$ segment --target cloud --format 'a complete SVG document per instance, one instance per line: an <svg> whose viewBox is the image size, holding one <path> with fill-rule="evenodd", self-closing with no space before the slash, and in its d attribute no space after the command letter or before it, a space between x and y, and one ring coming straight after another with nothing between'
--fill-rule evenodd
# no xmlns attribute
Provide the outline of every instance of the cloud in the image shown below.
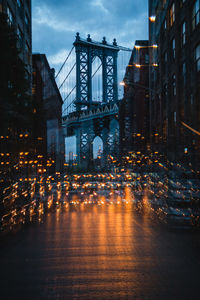
<svg viewBox="0 0 200 300"><path fill-rule="evenodd" d="M106 36L108 42L112 42L113 38L116 38L119 45L130 47L132 48L135 40L138 39L146 39L148 26L147 10L148 0L128 0L124 1L120 0L72 0L61 0L57 1L53 0L43 0L41 5L41 0L32 0L33 12L33 51L44 53L46 54L51 64L53 64L55 68L58 68L65 54L69 52L75 39L76 32L80 32L81 38L86 38L88 33L90 33L92 40L101 41L103 36Z"/></svg>
<svg viewBox="0 0 200 300"><path fill-rule="evenodd" d="M66 58L68 54L68 51L66 49L62 49L54 55L49 56L48 59L49 59L49 63L55 65L59 65L63 63Z"/></svg>
<svg viewBox="0 0 200 300"><path fill-rule="evenodd" d="M43 25L44 25L51 28L52 30L66 32L64 31L72 32L76 31L76 29L78 25L74 22L73 24L64 20L59 20L57 16L53 13L53 11L48 8L48 7L44 5L41 7L36 7L36 11L33 17L33 24L42 26Z"/></svg>
<svg viewBox="0 0 200 300"><path fill-rule="evenodd" d="M92 0L91 3L91 5L95 6L99 8L100 8L100 11L101 9L104 13L109 14L109 13L108 9L105 8L103 4L102 0L94 0L96 1Z"/></svg>

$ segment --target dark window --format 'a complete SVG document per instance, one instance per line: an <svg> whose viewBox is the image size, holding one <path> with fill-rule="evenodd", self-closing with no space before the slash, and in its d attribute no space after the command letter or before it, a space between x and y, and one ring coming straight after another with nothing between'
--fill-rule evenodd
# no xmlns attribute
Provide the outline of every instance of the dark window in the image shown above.
<svg viewBox="0 0 200 300"><path fill-rule="evenodd" d="M192 26L194 30L196 27L200 22L200 0L196 0L194 6L193 5L192 18Z"/></svg>
<svg viewBox="0 0 200 300"><path fill-rule="evenodd" d="M31 62L31 55L30 48L27 42L25 44L26 55L28 64L32 63Z"/></svg>
<svg viewBox="0 0 200 300"><path fill-rule="evenodd" d="M165 18L164 23L164 30L168 29L167 28L167 22Z"/></svg>
<svg viewBox="0 0 200 300"><path fill-rule="evenodd" d="M186 1L187 0L181 0L180 3L180 7L182 7Z"/></svg>
<svg viewBox="0 0 200 300"><path fill-rule="evenodd" d="M196 69L198 73L200 70L200 44L196 47L195 52Z"/></svg>
<svg viewBox="0 0 200 300"><path fill-rule="evenodd" d="M166 65L167 63L167 52L165 52L164 57L164 61Z"/></svg>
<svg viewBox="0 0 200 300"><path fill-rule="evenodd" d="M148 64L149 62L149 55L147 54L145 54L145 64Z"/></svg>
<svg viewBox="0 0 200 300"><path fill-rule="evenodd" d="M25 22L28 27L29 25L29 19L26 13L25 16Z"/></svg>
<svg viewBox="0 0 200 300"><path fill-rule="evenodd" d="M18 40L19 44L19 48L22 48L23 44L23 34L20 28L19 27L18 25L17 32Z"/></svg>
<svg viewBox="0 0 200 300"><path fill-rule="evenodd" d="M186 41L186 25L185 21L182 25L181 32L181 40L182 46L185 45Z"/></svg>
<svg viewBox="0 0 200 300"><path fill-rule="evenodd" d="M183 82L185 85L186 81L186 64L185 61L182 65L182 72Z"/></svg>
<svg viewBox="0 0 200 300"><path fill-rule="evenodd" d="M18 7L22 7L22 1L21 0L17 0L17 3Z"/></svg>
<svg viewBox="0 0 200 300"><path fill-rule="evenodd" d="M172 41L172 56L174 60L175 58L176 53L175 42L175 37Z"/></svg>
<svg viewBox="0 0 200 300"><path fill-rule="evenodd" d="M173 94L175 97L176 93L176 76L175 73L172 77L172 82Z"/></svg>
<svg viewBox="0 0 200 300"><path fill-rule="evenodd" d="M9 6L7 7L7 11L8 21L9 25L12 25L14 20L13 14Z"/></svg>

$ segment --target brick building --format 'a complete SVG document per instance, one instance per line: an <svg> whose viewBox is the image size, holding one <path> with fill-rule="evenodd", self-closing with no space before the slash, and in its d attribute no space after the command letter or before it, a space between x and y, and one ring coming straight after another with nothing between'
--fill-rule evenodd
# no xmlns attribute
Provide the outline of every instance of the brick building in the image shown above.
<svg viewBox="0 0 200 300"><path fill-rule="evenodd" d="M37 143L36 148L37 146L36 152L41 153L46 160L50 159L55 161L55 170L61 171L64 163L64 141L62 129L62 106L63 102L59 91L55 81L54 73L54 69L51 69L48 63L46 56L43 54L33 54L33 77L32 92L34 104L35 105L36 121L34 133L36 140L39 136L41 142Z"/></svg>
<svg viewBox="0 0 200 300"><path fill-rule="evenodd" d="M27 74L27 78L29 79L31 86L31 77L32 69L31 71L32 61L32 33L31 10L31 0L15 0L17 1L9 0L0 0L0 12L7 14L9 23L15 27L16 33L18 37L18 45L17 45L20 51L20 57L26 65Z"/></svg>
<svg viewBox="0 0 200 300"><path fill-rule="evenodd" d="M149 0L149 36L150 44L157 44L158 48L150 57L150 65L157 63L159 68L150 67L150 88L156 92L150 94L150 117L151 139L152 148L166 153L170 160L183 161L187 162L198 168L200 148L200 84L200 0L182 0L178 1L170 0Z"/></svg>
<svg viewBox="0 0 200 300"><path fill-rule="evenodd" d="M120 137L121 151L122 155L126 155L129 151L145 151L148 142L149 130L149 64L149 45L148 41L144 40L137 40L135 44L129 63L127 67L123 82L120 84L124 85L124 96L121 104L120 113Z"/></svg>

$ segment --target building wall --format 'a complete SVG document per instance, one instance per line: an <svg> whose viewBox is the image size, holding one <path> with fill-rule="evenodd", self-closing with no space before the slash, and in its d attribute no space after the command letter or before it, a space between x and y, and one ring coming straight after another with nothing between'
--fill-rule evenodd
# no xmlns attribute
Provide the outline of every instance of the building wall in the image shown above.
<svg viewBox="0 0 200 300"><path fill-rule="evenodd" d="M148 41L136 41L129 63L126 69L124 80L124 96L121 104L120 113L120 130L121 150L122 154L126 155L130 151L144 151L144 150L148 141L149 104L148 92L149 80L149 46Z"/></svg>
<svg viewBox="0 0 200 300"><path fill-rule="evenodd" d="M56 166L56 170L61 170L63 166L64 162L64 140L62 130L62 99L56 84L54 76L54 70L50 68L47 60L45 54L33 54L33 88L32 90L34 102L39 104L39 106L43 108L44 112L42 121L42 126L38 130L37 135L41 134L43 141L43 154L47 159L50 158L55 161Z"/></svg>
<svg viewBox="0 0 200 300"><path fill-rule="evenodd" d="M172 1L174 0L166 1L149 0L149 17L156 16L156 22L149 22L149 34L150 44L158 44L158 52L151 55L150 60L151 65L156 61L158 68L150 68L150 89L157 91L150 96L151 126L151 138L152 146L163 152L166 148L169 159L180 160L186 160L184 151L192 161L198 161L199 145L199 135L184 125L185 124L195 130L200 131L200 103L199 101L200 93L200 14L199 1L192 0ZM196 7L196 16L194 13L194 7Z"/></svg>
<svg viewBox="0 0 200 300"><path fill-rule="evenodd" d="M8 15L8 21L14 26L16 30L16 34L18 35L18 46L21 53L20 54L21 59L22 59L27 66L26 68L27 70L27 75L29 79L31 84L32 62L32 33L31 10L31 0L0 0L0 12L2 12Z"/></svg>

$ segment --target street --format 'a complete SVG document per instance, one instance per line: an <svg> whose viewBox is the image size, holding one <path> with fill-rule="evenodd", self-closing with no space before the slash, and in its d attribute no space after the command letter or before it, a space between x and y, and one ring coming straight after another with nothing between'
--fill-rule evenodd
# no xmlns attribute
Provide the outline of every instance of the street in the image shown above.
<svg viewBox="0 0 200 300"><path fill-rule="evenodd" d="M0 259L1 271L0 276L2 300L13 299L135 299L197 299L200 291L199 279L200 271L200 245L199 232L190 229L169 227L162 224L153 219L145 211L139 212L131 202L124 203L119 201L118 204L110 201L109 203L73 203L54 209L28 226L24 226L20 232L14 233L3 242L0 249Z"/></svg>

